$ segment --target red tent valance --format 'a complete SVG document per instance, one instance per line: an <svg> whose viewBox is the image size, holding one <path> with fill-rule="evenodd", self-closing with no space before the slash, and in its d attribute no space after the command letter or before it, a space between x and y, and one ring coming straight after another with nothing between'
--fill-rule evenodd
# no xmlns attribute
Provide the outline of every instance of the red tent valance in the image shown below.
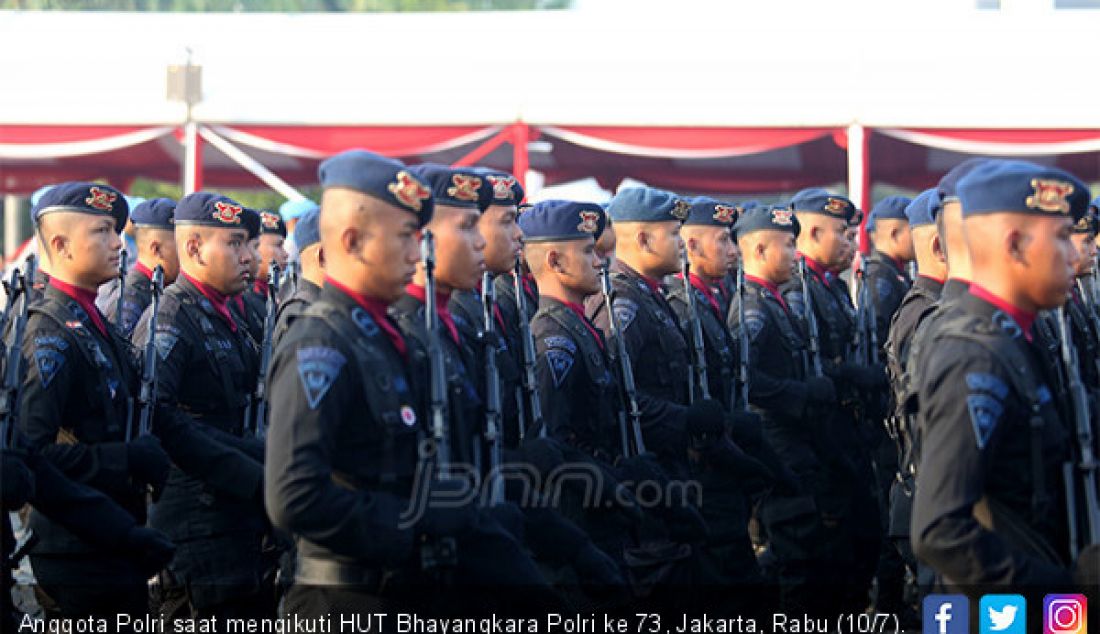
<svg viewBox="0 0 1100 634"><path fill-rule="evenodd" d="M1100 130L1048 130L1026 129L908 129L887 128L875 130L877 132L913 144L960 153L993 156L1035 156L1068 154L1100 151Z"/></svg>
<svg viewBox="0 0 1100 634"><path fill-rule="evenodd" d="M604 126L538 126L543 133L579 146L602 151L636 156L681 159L700 159L745 156L809 142L832 133L833 129L821 128L719 128L697 127L626 127Z"/></svg>

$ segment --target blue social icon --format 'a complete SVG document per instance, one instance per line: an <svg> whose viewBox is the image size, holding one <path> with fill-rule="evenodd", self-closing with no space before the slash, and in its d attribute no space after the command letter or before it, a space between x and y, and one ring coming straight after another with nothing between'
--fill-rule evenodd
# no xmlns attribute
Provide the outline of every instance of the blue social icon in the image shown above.
<svg viewBox="0 0 1100 634"><path fill-rule="evenodd" d="M945 595L933 594L925 597L923 601L922 619L923 625L923 634L969 634L969 604L966 595L954 594Z"/></svg>
<svg viewBox="0 0 1100 634"><path fill-rule="evenodd" d="M1022 595L1008 594L984 595L980 601L979 610L980 634L1026 634L1026 600Z"/></svg>

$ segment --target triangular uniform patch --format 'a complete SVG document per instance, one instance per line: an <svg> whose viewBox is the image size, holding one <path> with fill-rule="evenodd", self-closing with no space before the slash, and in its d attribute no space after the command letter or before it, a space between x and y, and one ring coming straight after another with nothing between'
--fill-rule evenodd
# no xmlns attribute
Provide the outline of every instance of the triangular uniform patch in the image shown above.
<svg viewBox="0 0 1100 634"><path fill-rule="evenodd" d="M613 309L619 325L620 329L625 332L636 318L638 307L634 301L627 299L616 299L613 304Z"/></svg>
<svg viewBox="0 0 1100 634"><path fill-rule="evenodd" d="M64 365L66 356L55 350L47 348L34 351L34 355L39 374L44 388L47 388L57 374Z"/></svg>
<svg viewBox="0 0 1100 634"><path fill-rule="evenodd" d="M170 332L158 332L155 336L155 347L162 361L166 361L171 352L178 340L178 336Z"/></svg>
<svg viewBox="0 0 1100 634"><path fill-rule="evenodd" d="M574 356L565 350L556 349L546 350L547 362L554 381L555 388L559 388L574 364Z"/></svg>
<svg viewBox="0 0 1100 634"><path fill-rule="evenodd" d="M985 448L994 431L1003 411L1003 406L999 400L986 394L971 394L966 398L972 426L975 434L977 447L980 451Z"/></svg>
<svg viewBox="0 0 1100 634"><path fill-rule="evenodd" d="M326 347L311 347L298 350L297 355L299 375L310 409L316 409L335 381L346 361L346 357L337 350Z"/></svg>

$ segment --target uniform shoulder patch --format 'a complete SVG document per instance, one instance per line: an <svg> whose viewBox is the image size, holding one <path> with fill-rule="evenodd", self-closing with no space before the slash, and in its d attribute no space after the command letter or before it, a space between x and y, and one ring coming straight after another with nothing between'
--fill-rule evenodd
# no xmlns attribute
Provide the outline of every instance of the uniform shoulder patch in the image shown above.
<svg viewBox="0 0 1100 634"><path fill-rule="evenodd" d="M378 334L379 328L373 318L365 310L357 306L352 309L351 315L352 319L364 333L367 337L373 337Z"/></svg>
<svg viewBox="0 0 1100 634"><path fill-rule="evenodd" d="M1017 322L1011 316L1000 310L996 310L992 316L992 323L1013 338L1018 338L1024 334Z"/></svg>
<svg viewBox="0 0 1100 634"><path fill-rule="evenodd" d="M179 338L177 334L168 330L157 331L155 338L155 346L158 354L162 361L166 361L168 357L171 353Z"/></svg>
<svg viewBox="0 0 1100 634"><path fill-rule="evenodd" d="M297 352L298 372L310 409L316 409L335 381L346 362L346 356L333 348L319 347L300 348Z"/></svg>
<svg viewBox="0 0 1100 634"><path fill-rule="evenodd" d="M574 357L572 353L568 351L554 348L546 351L546 355L547 363L553 377L555 389L559 387L567 376L574 364Z"/></svg>
<svg viewBox="0 0 1100 634"><path fill-rule="evenodd" d="M620 329L625 332L636 318L638 310L638 304L632 300L624 298L615 298L613 305L613 309Z"/></svg>
<svg viewBox="0 0 1100 634"><path fill-rule="evenodd" d="M575 354L576 350L576 345L572 340L567 337L558 335L546 337L543 339L544 345L548 348L558 348L566 350L571 354Z"/></svg>
<svg viewBox="0 0 1100 634"><path fill-rule="evenodd" d="M980 451L985 448L1003 412L1003 406L1001 401L987 394L972 394L967 396L967 404L972 427L975 434L977 447Z"/></svg>
<svg viewBox="0 0 1100 634"><path fill-rule="evenodd" d="M750 341L755 341L763 330L766 324L764 316L760 310L745 310L744 317L745 321L744 326L748 337Z"/></svg>
<svg viewBox="0 0 1100 634"><path fill-rule="evenodd" d="M52 381L64 365L66 360L65 356L61 352L56 349L50 348L40 348L34 351L35 361L42 384L43 388L47 388Z"/></svg>

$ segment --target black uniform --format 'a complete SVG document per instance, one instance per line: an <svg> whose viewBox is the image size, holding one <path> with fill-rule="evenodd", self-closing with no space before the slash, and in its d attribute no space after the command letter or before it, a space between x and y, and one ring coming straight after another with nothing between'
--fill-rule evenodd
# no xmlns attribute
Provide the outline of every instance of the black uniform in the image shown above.
<svg viewBox="0 0 1100 634"><path fill-rule="evenodd" d="M506 273L497 276L494 280L497 302L504 316L506 323L517 323L518 315L518 303L515 290L514 279L514 274ZM520 280L525 293L526 320L530 321L538 310L539 302L539 296L537 284L532 277L526 275Z"/></svg>
<svg viewBox="0 0 1100 634"><path fill-rule="evenodd" d="M295 319L307 310L320 296L321 288L304 278L300 278L294 291L279 303L276 321L272 339L273 346L277 346L279 342Z"/></svg>
<svg viewBox="0 0 1100 634"><path fill-rule="evenodd" d="M165 293L161 301L155 337L158 366L157 400L159 407L156 429L169 427L187 432L188 444L162 436L174 463L166 490L150 512L150 525L166 532L179 546L166 587L184 586L193 615L269 615L274 604L271 592L274 553L266 552L262 544L268 528L262 505L262 442L243 435L243 413L256 382L258 354L239 319L227 311L223 316L191 280L182 275ZM133 333L134 341L145 341L151 310L147 312Z"/></svg>
<svg viewBox="0 0 1100 634"><path fill-rule="evenodd" d="M123 296L121 321L118 317L118 298L120 286L117 278L101 287L96 303L107 319L116 325L124 336L129 337L137 323L146 309L152 302L152 280L147 274L138 268L134 268L127 272Z"/></svg>
<svg viewBox="0 0 1100 634"><path fill-rule="evenodd" d="M912 545L917 556L933 568L947 585L1004 584L1053 586L1069 580L1064 500L1060 491L1061 465L1069 454L1066 422L1055 397L1059 389L1051 369L1056 364L1007 313L985 300L968 293L949 304L914 338L910 363L920 361L918 425L922 450L912 521Z"/></svg>
<svg viewBox="0 0 1100 634"><path fill-rule="evenodd" d="M1065 307L1077 355L1081 381L1088 390L1100 390L1100 335L1097 331L1096 310L1081 293L1088 287L1078 283Z"/></svg>
<svg viewBox="0 0 1100 634"><path fill-rule="evenodd" d="M871 299L874 303L876 314L876 334L879 345L884 345L887 339L892 318L900 306L912 283L907 273L894 258L877 251L868 258L865 279ZM881 353L875 352L881 359Z"/></svg>
<svg viewBox="0 0 1100 634"><path fill-rule="evenodd" d="M889 426L893 433L898 452L898 472L890 494L890 520L887 536L896 543L911 567L916 566L909 545L909 531L915 470L918 453L916 445L916 428L914 414L907 411L904 404L905 395L914 379L906 370L909 356L909 349L914 335L927 313L939 299L943 288L943 282L924 276L918 276L893 317L885 347L893 395L893 406L890 410Z"/></svg>
<svg viewBox="0 0 1100 634"><path fill-rule="evenodd" d="M809 277L807 282L817 323L823 372L834 380L841 405L832 415L832 431L841 446L847 447L847 462L854 471L847 493L848 500L842 541L851 541L850 579L844 584L853 602L863 602L864 586L869 586L876 569L881 548L882 516L878 511L875 477L871 462L871 453L881 433L881 420L871 427L867 415L887 385L884 366L878 364L869 366L851 360L852 344L855 340L856 317L848 293L834 274L815 271L807 262L806 272ZM793 314L804 315L801 277L797 274L781 288ZM861 609L866 606L852 604L851 609Z"/></svg>
<svg viewBox="0 0 1100 634"><path fill-rule="evenodd" d="M245 327L245 331L257 347L262 344L264 333L264 323L267 310L266 306L267 296L249 289L229 301L230 306Z"/></svg>
<svg viewBox="0 0 1100 634"><path fill-rule="evenodd" d="M128 416L132 414L131 395L136 393L138 377L132 365L129 344L107 323L105 335L98 328L92 316L72 297L50 284L31 306L22 348L25 373L20 394L18 424L28 449L53 463L70 478L103 492L140 522L145 520L145 486L163 487L168 459L154 438L128 443L126 437ZM30 555L39 587L56 602L61 613L67 616L122 613L143 613L147 610L144 572L131 560L122 559L78 537L66 527L36 510L31 513L29 526L39 538Z"/></svg>
<svg viewBox="0 0 1100 634"><path fill-rule="evenodd" d="M649 286L646 279L619 259L612 264L611 277L614 295L613 305L635 376L643 435L646 447L657 455L672 477L684 475L686 463L686 429L687 379L690 368L688 343L678 324L676 313L658 290ZM600 328L613 347L609 320L603 295L597 294L586 299L586 312L594 324ZM656 357L661 363L652 363Z"/></svg>
<svg viewBox="0 0 1100 634"><path fill-rule="evenodd" d="M691 291L693 295L703 336L710 397L720 402L730 411L736 406L734 392L736 386L734 368L738 362L738 343L734 341L726 326L725 319L728 309L728 305L723 309L723 297L717 289L711 289L697 276L691 274L692 280ZM677 316L682 329L690 340L689 307L685 287L681 278L677 278L669 287L667 294L668 301Z"/></svg>

